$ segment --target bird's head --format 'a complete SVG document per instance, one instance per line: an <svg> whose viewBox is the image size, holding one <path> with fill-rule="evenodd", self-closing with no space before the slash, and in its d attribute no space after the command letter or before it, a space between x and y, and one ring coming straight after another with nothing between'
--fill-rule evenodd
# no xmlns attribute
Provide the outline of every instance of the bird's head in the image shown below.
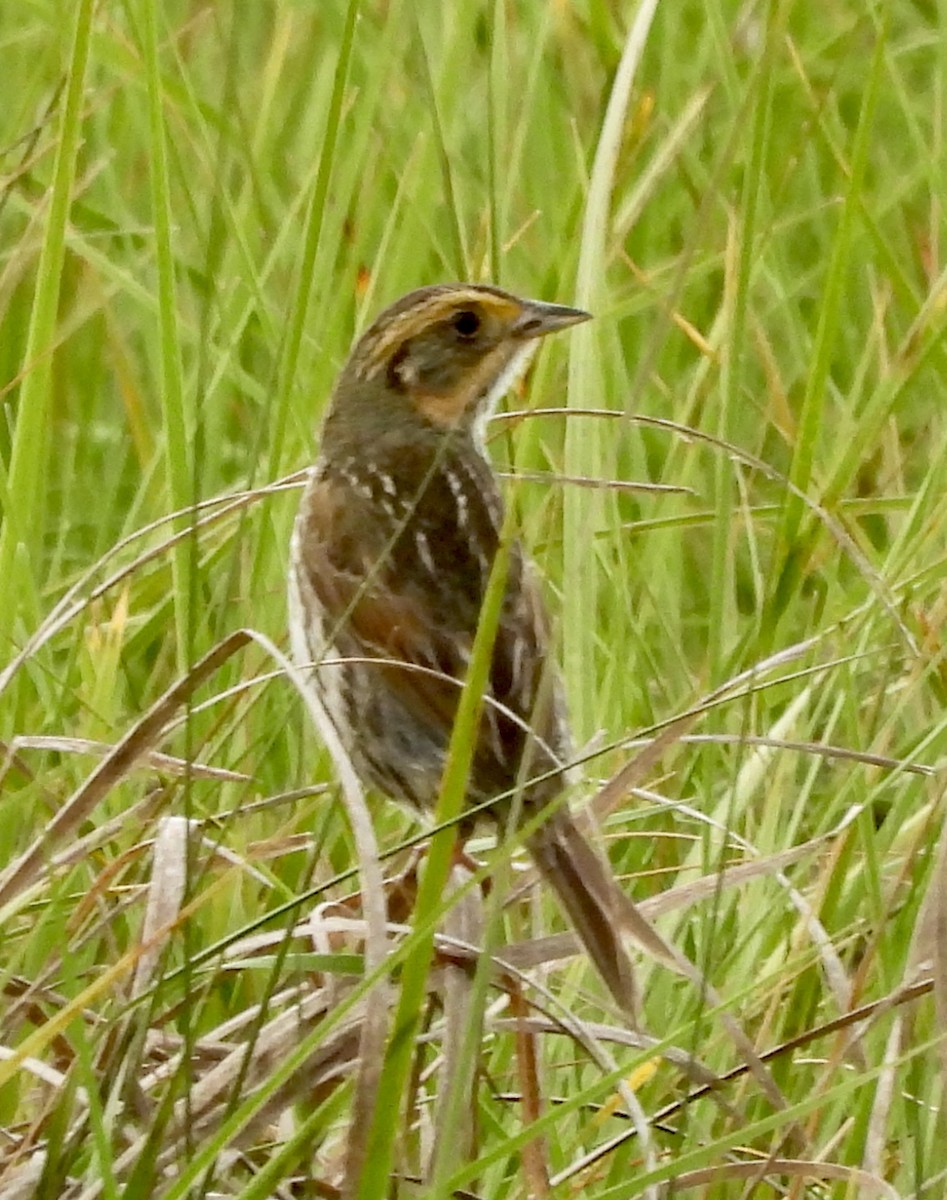
<svg viewBox="0 0 947 1200"><path fill-rule="evenodd" d="M369 438L404 422L432 433L457 429L476 430L524 370L541 337L589 319L590 314L579 309L519 298L498 288L466 284L430 286L407 294L380 314L357 343L337 382L324 436L331 439L334 434Z"/></svg>

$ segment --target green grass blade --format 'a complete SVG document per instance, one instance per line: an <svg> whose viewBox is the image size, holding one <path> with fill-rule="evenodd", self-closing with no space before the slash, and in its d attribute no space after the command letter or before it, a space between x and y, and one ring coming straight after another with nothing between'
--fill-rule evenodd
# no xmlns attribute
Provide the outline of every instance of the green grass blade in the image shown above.
<svg viewBox="0 0 947 1200"><path fill-rule="evenodd" d="M193 492L194 478L190 449L194 423L186 413L180 347L175 261L172 239L171 193L164 108L165 96L159 64L159 0L144 0L142 8L142 45L147 85L150 144L151 195L158 283L158 304L161 375L161 406L164 430L165 454L172 507L176 510L185 510L199 499ZM175 549L172 562L173 576L173 602L176 633L178 672L185 672L191 657L193 630L191 618L193 583L193 549L189 541L182 541ZM176 528L186 528L188 518L179 518Z"/></svg>
<svg viewBox="0 0 947 1200"><path fill-rule="evenodd" d="M277 475L283 461L285 438L294 389L297 384L297 368L315 280L314 269L320 245L342 118L343 105L360 4L358 0L349 0L335 68L332 92L324 130L318 168L308 209L294 295L288 314L287 334L282 350L272 421L269 461L270 477Z"/></svg>
<svg viewBox="0 0 947 1200"><path fill-rule="evenodd" d="M817 445L826 410L826 396L838 331L845 315L844 289L869 157L874 118L883 74L890 7L884 6L884 23L876 32L875 44L853 141L849 179L823 287L809 371L798 422L788 479L803 494L810 486ZM797 582L805 552L805 539L799 542L804 510L801 498L789 491L785 498L778 536L774 570L771 576L776 583L768 602L763 627L771 636Z"/></svg>
<svg viewBox="0 0 947 1200"><path fill-rule="evenodd" d="M434 819L439 828L432 838L426 858L414 912L416 927L412 948L402 968L401 988L387 1055L380 1080L368 1153L357 1193L359 1200L383 1200L389 1193L395 1145L400 1135L400 1123L392 1116L402 1111L406 1085L416 1049L416 1035L426 994L426 983L433 952L435 928L429 917L440 910L451 867L451 859L456 839L456 827L453 823L463 810L484 694L487 690L493 649L501 615L506 585L512 523L508 513L484 598L468 671L458 707Z"/></svg>
<svg viewBox="0 0 947 1200"><path fill-rule="evenodd" d="M40 580L39 550L43 533L44 492L48 458L48 435L57 317L69 216L82 131L86 73L89 59L94 0L80 0L75 11L75 28L67 73L67 84L57 144L52 187L28 329L24 359L25 376L21 387L3 506L4 519L0 537L0 655L5 660L10 652L21 588L16 582L19 571L31 571L34 584Z"/></svg>
<svg viewBox="0 0 947 1200"><path fill-rule="evenodd" d="M594 645L595 631L589 616L597 610L600 582L594 547L596 538L607 523L602 492L574 488L566 489L563 499L563 570L567 582L563 597L563 646L564 670L575 733L580 739L591 735L595 726L595 679L588 665L595 661ZM594 312L604 291L612 190L634 79L656 8L656 0L641 0L624 45L622 58L614 80L594 160L582 228L576 286L575 304ZM591 325L582 325L572 332L567 401L569 407L586 407L603 393L603 375L598 363L599 336ZM598 428L590 423L571 419L565 432L564 471L572 477L612 478L614 456L607 453Z"/></svg>

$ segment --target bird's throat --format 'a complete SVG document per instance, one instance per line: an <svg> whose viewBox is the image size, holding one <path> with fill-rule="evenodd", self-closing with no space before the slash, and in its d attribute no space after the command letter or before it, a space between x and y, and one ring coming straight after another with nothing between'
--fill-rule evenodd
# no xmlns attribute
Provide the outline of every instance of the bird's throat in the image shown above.
<svg viewBox="0 0 947 1200"><path fill-rule="evenodd" d="M485 438L486 426L503 396L517 385L524 376L537 349L538 341L527 341L518 347L503 369L488 388L478 406L472 428L472 434L476 445L481 454L486 458L486 445Z"/></svg>

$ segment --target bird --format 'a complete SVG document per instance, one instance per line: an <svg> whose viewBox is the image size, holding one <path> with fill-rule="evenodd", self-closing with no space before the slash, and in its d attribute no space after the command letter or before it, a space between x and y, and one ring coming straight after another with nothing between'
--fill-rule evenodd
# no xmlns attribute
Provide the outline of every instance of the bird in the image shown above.
<svg viewBox="0 0 947 1200"><path fill-rule="evenodd" d="M485 446L485 426L499 399L520 380L542 338L590 319L586 310L519 297L494 285L459 283L428 286L410 292L381 312L355 344L335 383L321 428L318 459L310 470L293 528L289 559L289 620L292 655L316 704L362 785L423 814L435 808L455 716L504 519L504 500ZM516 796L519 820L547 817L524 841L541 877L552 889L615 1002L631 1017L637 1009L632 965L622 940L619 917L626 899L606 862L584 837L563 799L572 751L563 687L551 653L550 619L533 564L518 539L509 544L504 594L466 788L465 806L488 812L503 834Z"/></svg>

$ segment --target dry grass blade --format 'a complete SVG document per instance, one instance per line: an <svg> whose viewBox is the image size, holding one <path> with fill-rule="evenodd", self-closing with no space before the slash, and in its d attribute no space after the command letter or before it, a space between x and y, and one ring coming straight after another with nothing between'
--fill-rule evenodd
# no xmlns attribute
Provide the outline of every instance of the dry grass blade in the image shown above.
<svg viewBox="0 0 947 1200"><path fill-rule="evenodd" d="M592 811L600 818L609 814L657 765L667 750L684 739L698 718L715 706L741 694L741 689L748 684L755 686L772 671L798 660L817 646L818 638L811 638L776 652L733 677L702 697L684 712L661 723L660 727L652 727L652 735L640 743L644 748L602 786L591 803Z"/></svg>
<svg viewBox="0 0 947 1200"><path fill-rule="evenodd" d="M641 902L640 910L651 919L714 897L722 889L728 889L765 876L772 876L833 842L852 824L861 810L853 809L846 813L841 822L830 830L806 842L771 855L761 856L752 861L725 867L718 872L673 887ZM747 845L741 838L740 844Z"/></svg>
<svg viewBox="0 0 947 1200"><path fill-rule="evenodd" d="M10 754L16 754L23 750L42 750L65 754L85 754L101 758L105 757L114 751L114 745L86 738L46 736L17 735L4 751ZM142 756L142 761L154 770L176 776L188 775L194 778L230 782L248 782L250 777L243 773L183 759L156 751L150 751Z"/></svg>
<svg viewBox="0 0 947 1200"><path fill-rule="evenodd" d="M822 742L802 741L765 735L739 734L694 734L683 736L680 740L687 745L703 745L742 746L786 751L817 756L821 758L849 762L928 777L934 775L938 768L931 764L834 745ZM638 742L625 743L633 747Z"/></svg>
<svg viewBox="0 0 947 1200"><path fill-rule="evenodd" d="M473 1076L477 1061L465 1051L472 1033L471 1022L478 1021L473 976L474 960L463 963L446 961L442 969L443 1011L442 1071L434 1130L434 1152L436 1157L439 1147L449 1147L452 1162L471 1160L475 1153L477 1109ZM444 939L474 946L483 944L484 920L482 893L478 887L467 889L445 916L442 927ZM464 866L457 865L452 869L450 891L462 889L470 873Z"/></svg>
<svg viewBox="0 0 947 1200"><path fill-rule="evenodd" d="M947 1092L947 821L939 835L936 859L931 875L931 882L922 911L917 942L911 961L917 970L925 961L929 961L933 983L935 1010L942 1037L940 1043L941 1065L945 1090Z"/></svg>
<svg viewBox="0 0 947 1200"><path fill-rule="evenodd" d="M856 818L860 810L852 809L839 825L816 838L773 855L760 857L754 861L725 867L719 871L675 886L641 901L638 905L639 913L649 921L713 898L721 892L759 878L772 876L834 841ZM581 951L576 936L570 932L509 944L503 950L505 960L524 970L573 956ZM645 799L653 799L649 793L642 793Z"/></svg>
<svg viewBox="0 0 947 1200"><path fill-rule="evenodd" d="M538 1060L535 1031L527 1024L528 1009L518 986L514 982L510 992L511 1007L516 1045L516 1069L519 1082L524 1124L529 1125L539 1120L542 1110ZM550 1195L550 1183L543 1138L534 1138L523 1147L522 1155L525 1179L530 1195L540 1200Z"/></svg>
<svg viewBox="0 0 947 1200"><path fill-rule="evenodd" d="M361 882L362 905L366 920L365 967L367 976L381 967L387 955L387 904L376 836L360 782L332 723L306 684L304 672L289 661L269 639L258 633L253 637L283 669L303 700L311 720L331 756L342 786L343 799L356 844ZM347 1194L353 1193L362 1171L374 1118L377 1095L389 1025L388 981L383 979L367 995L360 1034L358 1078L351 1122L343 1191Z"/></svg>
<svg viewBox="0 0 947 1200"><path fill-rule="evenodd" d="M16 1166L8 1172L4 1172L0 1194L3 1200L35 1200L46 1167L47 1155L46 1150L37 1150L25 1162Z"/></svg>
<svg viewBox="0 0 947 1200"><path fill-rule="evenodd" d="M947 1093L947 823L942 822L927 890L920 907L906 970L908 981L918 978L929 980L933 993L936 1022L941 1034L938 1044L942 1079L942 1094ZM869 1171L882 1170L887 1150L886 1139L891 1106L895 1093L897 1064L913 1027L911 1015L898 1012L885 1047L885 1068L879 1080L867 1135L864 1165ZM944 812L942 803L935 811Z"/></svg>
<svg viewBox="0 0 947 1200"><path fill-rule="evenodd" d="M743 1119L741 1113L723 1096L719 1086L722 1081L720 1077L682 1048L664 1043L661 1039L614 1025L584 1022L582 1027L598 1042L653 1052L655 1056L667 1062L679 1070L701 1095L707 1095L729 1119L735 1121ZM533 1015L528 1017L494 1018L490 1023L491 1030L517 1033L521 1030L541 1034L571 1037L571 1031L552 1016ZM570 1174L580 1171L589 1163L582 1161L571 1165ZM594 1152L597 1161L599 1148Z"/></svg>
<svg viewBox="0 0 947 1200"><path fill-rule="evenodd" d="M666 751L676 744L694 723L701 712L698 708L692 710L667 723L653 739L601 787L591 802L591 808L597 817L602 818L609 814L631 790L639 786L657 765Z"/></svg>
<svg viewBox="0 0 947 1200"><path fill-rule="evenodd" d="M601 489L619 492L667 495L693 495L693 489L680 485L662 484L616 479L597 478L586 476L568 475L557 472L520 471L516 472L497 472L499 477L517 482L539 483L548 486L568 485L592 489Z"/></svg>
<svg viewBox="0 0 947 1200"><path fill-rule="evenodd" d="M159 939L159 930L171 930L185 895L187 881L188 841L191 831L191 823L182 816L168 816L159 820L157 834L154 842L152 872L148 887L144 921L140 938L146 947L137 962L131 988L133 998L142 995L151 983L168 933Z"/></svg>
<svg viewBox="0 0 947 1200"><path fill-rule="evenodd" d="M151 750L162 735L172 717L202 683L235 653L251 640L250 632L240 630L228 636L206 655L180 680L172 686L132 728L104 759L86 781L69 799L34 842L0 877L0 906L8 904L33 883L55 847L78 827L117 783L126 776L140 758Z"/></svg>
<svg viewBox="0 0 947 1200"><path fill-rule="evenodd" d="M194 1084L188 1097L176 1103L173 1120L165 1134L158 1165L170 1168L195 1136L209 1136L228 1115L230 1098L235 1084L239 1081L244 1095L265 1084L275 1064L281 1062L303 1037L325 1019L330 993L320 990L306 996L262 1026L248 1057L246 1045L237 1045L206 1070ZM246 1144L262 1128L285 1113L296 1102L305 1096L309 1104L317 1104L357 1068L361 1021L357 1013L332 1032L284 1087L270 1095L241 1133L238 1144ZM131 1143L113 1165L117 1174L127 1170L145 1150L148 1134L143 1134ZM177 1069L174 1058L144 1082L149 1090ZM95 1180L78 1195L75 1200L97 1200L103 1189L102 1180Z"/></svg>
<svg viewBox="0 0 947 1200"><path fill-rule="evenodd" d="M665 749L674 743L693 744L742 745L781 748L862 763L911 774L930 776L938 769L928 764L814 742L797 742L771 738L764 735L690 734L684 732L701 716L721 705L746 698L767 686L766 678L772 671L797 661L819 647L822 637L812 637L776 652L729 679L696 701L689 709L652 726L645 732L601 746L575 760L576 765L596 758L606 751L622 749L649 749L653 752L643 758L636 756L603 785L590 805L598 817L606 816L658 762ZM802 674L821 671L861 657L857 655L812 668ZM662 738L665 730L673 734L667 742ZM786 682L785 678L777 678L776 682Z"/></svg>
<svg viewBox="0 0 947 1200"><path fill-rule="evenodd" d="M836 1180L858 1189L857 1195L865 1198L877 1196L892 1200L901 1200L900 1194L879 1176L860 1169L839 1164L791 1159L771 1159L763 1163L748 1162L726 1164L683 1173L673 1179L675 1192L697 1187L706 1187L722 1183L741 1180L756 1183L770 1180L775 1176L784 1176L792 1179L822 1181Z"/></svg>
<svg viewBox="0 0 947 1200"><path fill-rule="evenodd" d="M154 793L148 793L113 818L93 827L82 837L74 837L47 860L50 872L55 873L85 860L98 848L120 835L123 829L127 829L130 821L142 818L159 802ZM213 853L229 863L240 866L244 870L248 869L245 863L236 857L218 842L210 847ZM142 852L149 846L146 838L127 854Z"/></svg>
<svg viewBox="0 0 947 1200"><path fill-rule="evenodd" d="M886 1042L882 1070L879 1074L866 1135L863 1165L865 1172L875 1176L883 1175L888 1147L887 1133L889 1126L891 1108L897 1084L897 1067L900 1056L905 1025L903 1013L899 1011L895 1016Z"/></svg>

